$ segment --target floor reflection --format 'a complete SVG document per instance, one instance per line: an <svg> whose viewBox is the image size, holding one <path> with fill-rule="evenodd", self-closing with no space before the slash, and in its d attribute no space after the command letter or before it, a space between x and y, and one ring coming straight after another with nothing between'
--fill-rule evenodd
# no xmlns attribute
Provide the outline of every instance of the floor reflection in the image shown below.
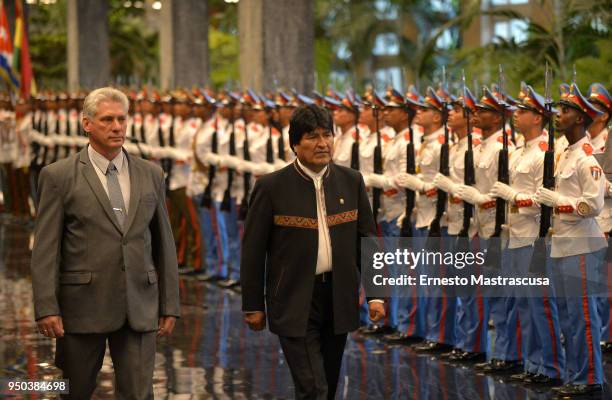
<svg viewBox="0 0 612 400"><path fill-rule="evenodd" d="M183 316L178 322L175 333L170 339L159 341L154 376L155 399L289 399L293 397L291 378L276 337L268 332L254 333L243 324L240 309L240 295L189 279L181 279L182 312ZM391 347L379 342L354 335L347 345L337 398L346 399L503 399L549 399L550 393L539 393L497 378L476 375L472 369L445 364L434 357L417 355L406 347ZM60 377L60 372L53 365L54 342L38 334L34 324L29 273L29 262L31 242L31 228L25 224L5 223L0 226L0 377L18 377L28 379L50 379ZM114 399L112 364L110 356L107 352L94 399ZM607 377L612 376L612 367L606 364ZM56 398L31 395L32 399ZM603 398L612 398L607 392Z"/></svg>

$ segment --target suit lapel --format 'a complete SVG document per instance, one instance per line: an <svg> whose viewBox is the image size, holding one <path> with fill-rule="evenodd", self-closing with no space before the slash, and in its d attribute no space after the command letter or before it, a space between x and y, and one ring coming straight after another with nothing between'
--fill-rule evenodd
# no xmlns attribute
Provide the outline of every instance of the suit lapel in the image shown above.
<svg viewBox="0 0 612 400"><path fill-rule="evenodd" d="M119 231L122 232L117 219L111 206L110 201L91 162L87 153L89 147L84 147L80 154L80 161L83 165L83 173L91 189L95 195L108 217Z"/></svg>
<svg viewBox="0 0 612 400"><path fill-rule="evenodd" d="M140 171L135 161L131 159L131 158L126 151L126 157L128 161L130 180L130 196L129 209L125 226L125 232L128 232L134 220L135 216L137 212L137 208L139 204L141 191L140 185L142 181Z"/></svg>

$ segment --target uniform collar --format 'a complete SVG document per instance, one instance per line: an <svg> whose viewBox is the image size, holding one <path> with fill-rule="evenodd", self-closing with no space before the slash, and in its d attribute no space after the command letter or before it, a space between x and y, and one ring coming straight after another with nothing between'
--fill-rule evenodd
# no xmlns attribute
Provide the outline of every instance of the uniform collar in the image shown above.
<svg viewBox="0 0 612 400"><path fill-rule="evenodd" d="M439 136L442 134L444 134L444 126L442 126L437 130L428 135L424 136L423 137L424 142L430 143L431 142L437 141Z"/></svg>
<svg viewBox="0 0 612 400"><path fill-rule="evenodd" d="M329 164L322 169L319 173L317 173L309 169L302 164L297 157L296 157L293 165L297 171L304 179L314 181L329 176L329 170L330 172Z"/></svg>
<svg viewBox="0 0 612 400"><path fill-rule="evenodd" d="M586 144L590 144L590 140L588 136L586 134L585 136L575 143L570 145L568 145L567 150L570 152L572 152L579 149L582 149L583 145Z"/></svg>
<svg viewBox="0 0 612 400"><path fill-rule="evenodd" d="M487 138L485 139L483 138L482 140L483 144L487 144L488 143L497 141L498 139L503 133L502 129L499 129L499 130L495 132Z"/></svg>

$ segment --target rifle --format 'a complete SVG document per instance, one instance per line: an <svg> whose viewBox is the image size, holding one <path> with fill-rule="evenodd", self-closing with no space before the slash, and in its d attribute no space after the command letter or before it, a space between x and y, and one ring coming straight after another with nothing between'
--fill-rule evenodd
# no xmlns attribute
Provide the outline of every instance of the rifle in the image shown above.
<svg viewBox="0 0 612 400"><path fill-rule="evenodd" d="M400 236L409 238L413 236L411 219L411 215L416 203L416 192L410 189L405 189L406 204L404 217L400 231ZM405 106L408 113L408 123L410 139L406 149L406 157L407 161L406 168L406 173L411 174L416 174L416 162L414 142L414 134L412 126L412 121L415 115L415 111Z"/></svg>
<svg viewBox="0 0 612 400"><path fill-rule="evenodd" d="M55 136L60 135L60 125L59 110L55 110L56 116ZM54 148L53 154L51 162L52 163L56 162L58 160L59 152L59 148L60 146L56 144Z"/></svg>
<svg viewBox="0 0 612 400"><path fill-rule="evenodd" d="M68 136L72 136L70 130L69 115L69 111L66 107L65 109L64 109L66 113L65 116L66 116L65 121L65 135ZM67 145L64 145L65 156L67 156L70 154L71 146L70 144L65 144ZM58 115L58 120L59 118L59 113Z"/></svg>
<svg viewBox="0 0 612 400"><path fill-rule="evenodd" d="M208 174L208 183L203 194L202 199L200 205L201 207L210 208L212 204L212 188L214 181L216 173L216 167L212 165L209 165ZM211 138L211 152L214 154L218 154L218 142L217 121L215 116L214 127L214 131Z"/></svg>
<svg viewBox="0 0 612 400"><path fill-rule="evenodd" d="M161 148L165 147L165 139L163 133L161 117L160 119L158 115L158 124L157 135L159 147ZM165 180L166 190L168 190L169 178L168 166L167 157L166 159L165 157L160 159L160 163L161 167L165 174Z"/></svg>
<svg viewBox="0 0 612 400"><path fill-rule="evenodd" d="M356 136L355 140L352 145L351 150L351 168L355 170L360 170L359 150L360 134L358 125L359 123L359 119L360 115L358 107L354 107L356 116L355 121L355 126ZM349 96L347 93L347 97Z"/></svg>
<svg viewBox="0 0 612 400"><path fill-rule="evenodd" d="M554 191L555 184L554 169L554 125L552 115L553 102L551 93L552 77L552 71L546 62L545 71L545 104L546 110L549 115L548 126L548 147L545 153L544 159L543 176L543 187ZM552 208L543 204L541 205L540 224L538 238L534 245L534 251L531 259L529 271L534 273L543 275L545 271L546 260L547 256L545 240L544 239L547 235L551 226Z"/></svg>
<svg viewBox="0 0 612 400"><path fill-rule="evenodd" d="M444 142L441 147L440 154L440 159L439 172L446 176L450 176L449 153L449 132L447 123L448 119L448 106L446 97L444 95L442 106L442 120L444 128ZM441 237L441 228L440 223L446 207L447 197L447 193L441 190L437 190L436 214L429 228L428 237ZM428 246L428 248L432 248L432 246ZM446 84L443 81L443 86Z"/></svg>
<svg viewBox="0 0 612 400"><path fill-rule="evenodd" d="M43 135L48 137L49 136L48 125L48 115L46 111L44 109L41 117L42 121L42 125ZM45 145L43 151L41 162L38 166L44 166L47 164L47 160L49 153L49 146Z"/></svg>
<svg viewBox="0 0 612 400"><path fill-rule="evenodd" d="M220 209L223 211L230 212L231 208L231 188L233 183L234 171L233 169L228 169L228 180L227 185L222 202ZM233 105L229 104L232 109L230 116L230 120L231 130L229 142L229 156L236 156L235 126Z"/></svg>
<svg viewBox="0 0 612 400"><path fill-rule="evenodd" d="M251 178L252 174L249 172L244 172L243 177L244 193L241 205L240 207L239 220L244 221L246 218L248 207L248 198L250 191L251 182ZM245 123L244 135L243 148L243 159L246 161L251 161L249 145L248 134L248 129Z"/></svg>
<svg viewBox="0 0 612 400"><path fill-rule="evenodd" d="M376 174L383 174L382 155L382 146L381 133L379 127L379 108L376 103L376 99L374 98L372 102L372 106L373 114L375 120L376 136L376 146L374 150L373 171ZM381 205L381 201L382 189L378 188L373 188L373 195L372 204L374 219L375 223L377 220L379 209ZM375 95L373 93L373 98Z"/></svg>
<svg viewBox="0 0 612 400"><path fill-rule="evenodd" d="M32 141L32 157L30 163L30 168L35 170L38 166L37 161L40 153L41 145L36 141ZM36 110L31 110L31 120L32 128L40 133L40 117L37 121L36 114ZM42 112L38 114L42 116Z"/></svg>
<svg viewBox="0 0 612 400"><path fill-rule="evenodd" d="M496 198L495 228L491 237L492 241L489 244L489 248L485 260L486 264L494 268L501 268L501 240L503 225L506 220L506 201L501 198ZM506 115L505 108L502 112L502 140L503 138L502 148L499 152L498 159L498 181L509 185L509 166L508 143L508 135L506 129ZM499 67L499 85L500 91L503 91L503 70L501 64ZM499 100L504 108L507 105L501 97Z"/></svg>
<svg viewBox="0 0 612 400"><path fill-rule="evenodd" d="M467 122L467 144L468 146L464 156L464 184L471 186L475 184L475 173L473 147L473 139L470 119L471 110L466 101L467 92L468 90L465 81L465 76L464 72L462 76L463 88L463 107L464 117ZM457 249L467 250L469 247L469 230L474 210L473 205L464 201L463 204L463 219L462 228L458 234L457 245Z"/></svg>
<svg viewBox="0 0 612 400"><path fill-rule="evenodd" d="M279 137L277 141L278 149L278 158L281 160L286 161L285 146L283 131L282 127L279 127L280 136Z"/></svg>
<svg viewBox="0 0 612 400"><path fill-rule="evenodd" d="M166 158L167 167L166 184L166 189L168 193L170 190L170 183L171 175L173 167L173 158ZM169 130L169 134L168 143L169 147L173 148L175 147L174 124L174 117L172 114L171 121Z"/></svg>
<svg viewBox="0 0 612 400"><path fill-rule="evenodd" d="M266 162L270 164L274 163L273 139L273 122L271 117L270 117L268 122L269 122L268 128L269 134L266 144Z"/></svg>

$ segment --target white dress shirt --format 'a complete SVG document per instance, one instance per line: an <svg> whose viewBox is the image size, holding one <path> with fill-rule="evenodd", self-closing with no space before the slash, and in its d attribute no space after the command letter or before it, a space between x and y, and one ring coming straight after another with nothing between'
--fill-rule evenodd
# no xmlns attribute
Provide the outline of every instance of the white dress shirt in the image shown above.
<svg viewBox="0 0 612 400"><path fill-rule="evenodd" d="M325 199L323 185L323 177L326 172L328 167L326 166L318 173L313 172L302 164L298 158L297 162L301 169L313 180L315 188L317 205L318 235L318 252L316 268L316 275L321 274L332 270L331 260L332 256L331 251L331 242L327 220L327 216L325 204Z"/></svg>
<svg viewBox="0 0 612 400"><path fill-rule="evenodd" d="M130 181L128 161L123 151L121 151L112 161L117 169L118 173L118 179L122 194L126 211L126 216L129 212L130 190ZM88 145L88 155L94 167L94 169L107 195L109 195L106 173L110 161L93 149L92 145Z"/></svg>

